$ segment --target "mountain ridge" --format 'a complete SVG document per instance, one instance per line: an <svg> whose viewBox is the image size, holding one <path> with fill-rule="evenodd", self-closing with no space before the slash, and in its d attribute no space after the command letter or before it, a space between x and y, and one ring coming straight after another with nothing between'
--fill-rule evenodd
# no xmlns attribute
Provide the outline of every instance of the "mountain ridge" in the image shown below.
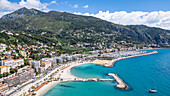
<svg viewBox="0 0 170 96"><path fill-rule="evenodd" d="M63 39L70 42L72 41L76 41L91 42L95 43L103 40L108 42L109 43L108 41L120 41L125 40L129 42L135 42L135 40L140 42L144 42L152 44L152 43L160 45L164 45L166 43L170 44L170 30L166 30L159 28L150 27L143 25L131 25L125 26L112 23L95 17L78 15L73 14L65 12L49 11L51 12L45 13L35 14L27 15L23 17L15 18L11 21L8 20L12 20L7 18L2 20L0 23L0 30L4 30L2 29L9 30L18 31L22 32L23 31L32 34L36 34L36 35L43 32L47 32L50 37L52 37L57 40L59 39ZM80 38L81 34L85 38ZM26 14L28 13L31 11L27 11ZM87 35L91 33L91 36ZM12 14L16 12L16 11L12 13L9 14ZM99 39L94 39L96 37ZM103 38L101 37L103 34ZM72 36L75 35L76 33L76 36Z"/></svg>

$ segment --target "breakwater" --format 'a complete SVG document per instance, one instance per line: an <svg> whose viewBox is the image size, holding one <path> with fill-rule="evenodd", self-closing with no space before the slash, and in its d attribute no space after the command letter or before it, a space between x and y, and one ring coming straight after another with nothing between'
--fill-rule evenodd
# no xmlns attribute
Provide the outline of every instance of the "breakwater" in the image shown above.
<svg viewBox="0 0 170 96"><path fill-rule="evenodd" d="M124 57L120 57L116 59L111 60L109 63L103 65L106 67L112 67L115 62L123 59L131 58L141 56L149 55L159 53L156 51L152 51L154 52L151 52L143 54L136 55Z"/></svg>
<svg viewBox="0 0 170 96"><path fill-rule="evenodd" d="M118 84L119 85L116 85L117 88L122 89L129 89L129 86L125 83L124 82L121 78L119 78L117 74L111 73L108 74L108 75L113 77L116 81Z"/></svg>

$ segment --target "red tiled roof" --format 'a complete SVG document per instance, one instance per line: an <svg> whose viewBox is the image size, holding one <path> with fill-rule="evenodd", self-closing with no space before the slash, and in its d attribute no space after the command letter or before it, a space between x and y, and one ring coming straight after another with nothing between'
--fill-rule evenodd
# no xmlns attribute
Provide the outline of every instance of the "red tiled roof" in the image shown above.
<svg viewBox="0 0 170 96"><path fill-rule="evenodd" d="M14 59L14 61L23 60L21 59Z"/></svg>
<svg viewBox="0 0 170 96"><path fill-rule="evenodd" d="M3 62L9 61L14 59L11 59L13 58L9 59L3 60Z"/></svg>
<svg viewBox="0 0 170 96"><path fill-rule="evenodd" d="M0 68L7 67L9 67L7 65L4 65L0 66Z"/></svg>

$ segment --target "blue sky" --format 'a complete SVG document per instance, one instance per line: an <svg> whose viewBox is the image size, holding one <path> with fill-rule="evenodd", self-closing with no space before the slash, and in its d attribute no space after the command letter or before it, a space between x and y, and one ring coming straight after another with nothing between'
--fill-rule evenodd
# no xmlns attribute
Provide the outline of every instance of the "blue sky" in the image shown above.
<svg viewBox="0 0 170 96"><path fill-rule="evenodd" d="M51 5L47 7L52 10L61 11L75 12L79 12L84 13L86 12L91 13L98 13L100 10L105 11L109 10L110 12L119 11L125 11L129 12L134 11L144 11L148 12L155 11L161 11L159 10L165 11L169 11L170 9L170 0L39 0L43 3L50 3L52 1L56 1L57 4L51 4ZM78 4L79 7L77 8L73 8L69 5L75 6L73 5ZM17 3L21 1L22 0L7 0L13 2L17 2ZM89 7L85 9L81 7L86 5L90 6Z"/></svg>
<svg viewBox="0 0 170 96"><path fill-rule="evenodd" d="M93 16L102 19L115 23L125 25L145 25L153 27L157 27L170 30L170 0L0 0L0 17L4 15L14 11L20 8L25 7L31 9L29 8L33 8L46 12L48 12L52 10L57 11L61 11L68 12L79 15Z"/></svg>

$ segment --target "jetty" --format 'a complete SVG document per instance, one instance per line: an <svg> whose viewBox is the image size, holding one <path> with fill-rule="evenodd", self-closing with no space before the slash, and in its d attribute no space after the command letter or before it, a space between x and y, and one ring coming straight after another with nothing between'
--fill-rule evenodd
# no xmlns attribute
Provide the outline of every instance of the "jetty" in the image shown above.
<svg viewBox="0 0 170 96"><path fill-rule="evenodd" d="M124 57L120 57L116 59L111 60L109 63L104 64L105 67L112 67L115 62L123 59L131 58L141 56L149 55L159 53L156 51L152 51L154 52L151 52L143 54L136 55Z"/></svg>
<svg viewBox="0 0 170 96"><path fill-rule="evenodd" d="M122 89L129 89L129 86L125 83L124 82L121 78L119 78L117 74L111 73L108 74L108 75L113 77L116 81L118 84L119 85L116 85L117 88Z"/></svg>
<svg viewBox="0 0 170 96"><path fill-rule="evenodd" d="M115 79L106 79L94 78L86 79L80 78L76 78L72 81L113 81Z"/></svg>

